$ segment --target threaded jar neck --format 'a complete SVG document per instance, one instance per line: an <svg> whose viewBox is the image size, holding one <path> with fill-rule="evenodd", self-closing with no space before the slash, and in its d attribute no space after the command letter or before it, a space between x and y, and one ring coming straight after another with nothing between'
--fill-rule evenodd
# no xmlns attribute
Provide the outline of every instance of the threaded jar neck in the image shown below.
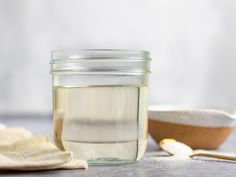
<svg viewBox="0 0 236 177"><path fill-rule="evenodd" d="M51 66L51 70L52 74L68 74L72 75L83 74L102 74L123 75L139 75L146 74L150 73L150 60L151 62L150 53L147 51L123 50L103 49L86 49L84 50L63 50L53 51L52 53Z"/></svg>

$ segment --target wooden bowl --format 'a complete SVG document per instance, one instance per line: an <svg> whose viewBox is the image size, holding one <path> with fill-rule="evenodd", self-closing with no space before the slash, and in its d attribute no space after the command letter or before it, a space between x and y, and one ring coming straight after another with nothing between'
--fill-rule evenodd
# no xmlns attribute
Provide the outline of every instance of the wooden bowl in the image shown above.
<svg viewBox="0 0 236 177"><path fill-rule="evenodd" d="M149 109L149 119L148 123L149 127L149 133L158 144L162 139L168 138L172 138L184 143L188 145L194 149L217 149L225 141L232 131L236 123L235 119L233 118L227 113L223 111L210 109L183 108L169 107L162 107L151 106Z"/></svg>

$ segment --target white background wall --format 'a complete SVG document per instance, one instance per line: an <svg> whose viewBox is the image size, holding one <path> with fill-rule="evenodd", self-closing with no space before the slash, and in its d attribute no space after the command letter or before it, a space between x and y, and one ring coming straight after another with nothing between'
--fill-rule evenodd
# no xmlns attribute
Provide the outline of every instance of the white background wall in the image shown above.
<svg viewBox="0 0 236 177"><path fill-rule="evenodd" d="M206 105L236 107L236 1L232 0L106 0L28 0L21 1L14 0L0 0L0 112L10 113L19 112L38 112L47 113L51 111L51 78L49 72L50 51L54 49L83 48L110 48L143 49L151 51L152 55L152 72L150 83L150 104Z"/></svg>

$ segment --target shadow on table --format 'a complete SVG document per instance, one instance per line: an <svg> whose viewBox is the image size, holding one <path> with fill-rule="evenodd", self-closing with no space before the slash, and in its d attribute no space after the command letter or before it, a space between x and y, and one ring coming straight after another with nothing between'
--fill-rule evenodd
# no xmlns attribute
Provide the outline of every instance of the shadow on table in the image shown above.
<svg viewBox="0 0 236 177"><path fill-rule="evenodd" d="M47 170L31 171L15 171L1 170L0 172L0 176L2 176L2 175L11 177L18 176L16 177L23 176L33 177L38 176L43 176L48 177L46 176L54 177L63 176L64 173L64 176L71 176L70 174L76 173L77 174L82 174L87 170L77 170L79 169L71 170L56 169L54 170Z"/></svg>

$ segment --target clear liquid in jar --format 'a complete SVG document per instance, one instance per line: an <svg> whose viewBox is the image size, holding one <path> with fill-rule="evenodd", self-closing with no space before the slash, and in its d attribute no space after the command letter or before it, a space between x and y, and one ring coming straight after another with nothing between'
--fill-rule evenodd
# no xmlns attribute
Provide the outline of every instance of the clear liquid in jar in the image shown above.
<svg viewBox="0 0 236 177"><path fill-rule="evenodd" d="M70 87L54 86L54 140L56 145L63 150L69 150L73 152L75 158L86 159L91 164L119 164L133 162L141 158L145 151L147 142L147 87L143 86L102 86L80 87Z"/></svg>

